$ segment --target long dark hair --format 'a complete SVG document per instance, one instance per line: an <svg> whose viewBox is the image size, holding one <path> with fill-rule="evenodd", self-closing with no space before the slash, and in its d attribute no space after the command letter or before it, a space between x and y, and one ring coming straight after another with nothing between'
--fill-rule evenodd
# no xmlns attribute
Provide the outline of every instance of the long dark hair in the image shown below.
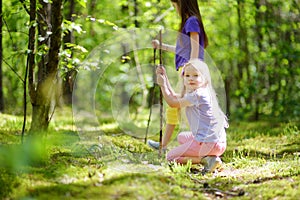
<svg viewBox="0 0 300 200"><path fill-rule="evenodd" d="M196 16L198 19L200 23L200 28L203 32L204 36L204 47L205 49L208 45L208 40L204 27L198 4L198 1L196 0L171 0L171 2L176 3L178 6L181 18L181 24L179 30L179 32L181 32L187 19L192 16Z"/></svg>

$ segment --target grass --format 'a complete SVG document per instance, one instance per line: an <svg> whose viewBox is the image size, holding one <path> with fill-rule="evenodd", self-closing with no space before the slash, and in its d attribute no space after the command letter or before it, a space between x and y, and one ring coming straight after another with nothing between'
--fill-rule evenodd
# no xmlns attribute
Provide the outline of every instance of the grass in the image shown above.
<svg viewBox="0 0 300 200"><path fill-rule="evenodd" d="M81 135L73 124L71 110L66 110L58 110L43 140L27 139L24 144L20 144L21 138L20 132L22 123L22 117L0 114L0 198L5 199L141 199L282 199L297 199L300 195L299 189L300 181L300 128L297 121L283 122L264 121L260 122L232 122L227 132L228 146L226 151L222 158L224 162L222 171L216 174L208 174L203 177L199 171L202 167L198 165L181 165L174 163L167 163L164 158L160 158L157 153L145 145L143 140L123 133L112 119L100 119L102 126L101 131L94 130L83 135L89 140L83 140ZM155 134L152 139L158 139ZM170 145L176 145L175 141Z"/></svg>

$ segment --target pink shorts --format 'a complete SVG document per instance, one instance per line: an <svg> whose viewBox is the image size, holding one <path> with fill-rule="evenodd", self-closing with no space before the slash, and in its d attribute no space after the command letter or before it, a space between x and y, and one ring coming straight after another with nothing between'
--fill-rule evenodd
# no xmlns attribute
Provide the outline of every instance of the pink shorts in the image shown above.
<svg viewBox="0 0 300 200"><path fill-rule="evenodd" d="M175 161L182 164L182 160L187 157L196 157L201 159L202 158L206 156L220 156L225 152L226 146L226 142L216 142L218 143L210 142L199 142L194 139L194 135L190 132L182 132L178 135L177 139L180 145L171 150L167 153L167 160L170 161Z"/></svg>

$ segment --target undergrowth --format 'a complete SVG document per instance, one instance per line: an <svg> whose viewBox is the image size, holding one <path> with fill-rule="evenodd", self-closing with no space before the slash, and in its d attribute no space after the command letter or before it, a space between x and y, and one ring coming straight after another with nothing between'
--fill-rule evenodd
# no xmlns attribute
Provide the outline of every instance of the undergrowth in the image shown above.
<svg viewBox="0 0 300 200"><path fill-rule="evenodd" d="M0 114L0 186L1 190L0 195L2 199L129 199L212 199L220 198L229 199L295 199L299 197L300 170L299 166L300 162L300 130L299 123L295 121L281 123L269 121L257 122L244 122L232 123L227 132L228 147L222 158L223 162L222 170L214 174L201 175L202 166L189 163L185 165L166 162L164 155L159 156L157 152L145 145L143 138L136 138L126 134L110 119L103 119L103 131L92 131L83 136L78 132L65 112L56 116L47 133L41 133L42 138L35 139L25 136L25 141L22 145L20 131L22 118ZM177 145L176 141L172 141L169 147ZM158 139L158 135L154 135L151 139Z"/></svg>

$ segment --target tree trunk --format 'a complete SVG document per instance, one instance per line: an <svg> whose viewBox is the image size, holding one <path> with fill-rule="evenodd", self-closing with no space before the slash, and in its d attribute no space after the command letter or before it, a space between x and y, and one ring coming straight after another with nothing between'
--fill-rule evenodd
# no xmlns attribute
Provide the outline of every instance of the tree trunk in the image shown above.
<svg viewBox="0 0 300 200"><path fill-rule="evenodd" d="M238 21L239 27L238 38L239 46L241 49L242 37L243 37L242 33L242 29L241 18L242 20L241 11L242 13L241 8L241 4L240 0L237 0L237 3L238 7L237 5ZM240 59L238 61L238 66L237 64L238 70L238 77L239 79L237 83L238 83L238 89L240 88L240 84L239 83L243 78L243 65Z"/></svg>
<svg viewBox="0 0 300 200"><path fill-rule="evenodd" d="M135 27L139 27L139 23L137 19L138 13L138 4L137 0L134 0L134 21Z"/></svg>
<svg viewBox="0 0 300 200"><path fill-rule="evenodd" d="M3 51L2 42L2 25L3 27L2 20L2 0L0 0L0 112L3 112L4 110L4 102L3 89L2 70L2 66L3 54L2 49Z"/></svg>
<svg viewBox="0 0 300 200"><path fill-rule="evenodd" d="M241 88L239 81L240 82L245 82L249 84L251 84L252 83L249 66L250 66L248 43L247 41L248 39L248 34L247 27L244 20L242 20L246 18L243 14L245 11L245 2L242 0L237 0L238 21L239 26L238 35L238 40L240 52L241 52L240 57L238 60L238 69L239 75L240 81L239 79L238 85L239 89L244 92L243 97L245 98L246 104L251 105L252 99L252 91L250 90L244 90L247 88Z"/></svg>
<svg viewBox="0 0 300 200"><path fill-rule="evenodd" d="M230 116L231 112L230 114L230 104L231 102L229 96L230 98L230 94L231 82L232 81L228 76L226 77L224 83L225 81L225 85L226 101L226 111L225 111L227 116Z"/></svg>
<svg viewBox="0 0 300 200"><path fill-rule="evenodd" d="M257 68L256 70L258 74L256 78L256 82L259 83L256 87L256 93L254 96L255 101L254 110L254 120L258 121L260 117L260 103L264 101L261 95L261 91L263 86L265 85L263 79L264 81L265 71L265 66L264 62L261 62L257 60L255 60L255 65ZM256 42L258 45L258 52L260 52L264 51L262 41L263 43L263 36L261 31L262 25L263 24L265 20L263 14L259 11L261 6L262 6L261 0L254 0L254 5L257 11L255 14L255 36L257 41Z"/></svg>
<svg viewBox="0 0 300 200"><path fill-rule="evenodd" d="M39 34L45 38L47 38L38 45L48 45L49 51L41 57L41 60L38 65L38 79L36 83L37 86L30 96L32 104L33 109L32 114L32 122L31 126L30 131L34 132L40 130L46 130L48 126L51 119L50 115L51 107L55 107L55 103L54 97L56 96L57 88L57 78L59 59L59 50L61 46L61 34L62 32L61 27L62 21L61 8L62 4L61 0L53 0L50 8L49 6L41 1L40 4L43 5L39 13L39 18L38 22ZM45 32L50 26L52 34L49 36ZM34 82L32 82L31 88L34 88ZM35 75L31 74L32 78ZM52 18L48 18L49 15ZM48 19L52 19L49 22ZM31 72L33 73L33 69Z"/></svg>
<svg viewBox="0 0 300 200"><path fill-rule="evenodd" d="M76 70L72 69L67 71L65 78L63 82L63 95L64 103L69 104L73 103L72 102L73 83L77 73ZM67 20L73 22L73 17L75 5L75 1L74 0L70 0L67 8L67 12L68 12L65 17L66 19ZM73 33L72 31L68 31L65 35L63 39L64 40L64 44L71 43L74 43L74 38ZM68 47L65 45L64 45L64 49L68 49L70 47Z"/></svg>
<svg viewBox="0 0 300 200"><path fill-rule="evenodd" d="M50 120L49 119L49 114L48 116L50 106L45 105L41 105L43 104L41 103L45 101L43 100L40 101L42 102L35 105L31 105L33 106L32 115L32 121L31 125L30 132L35 132L41 130L47 130L47 129L49 125Z"/></svg>
<svg viewBox="0 0 300 200"><path fill-rule="evenodd" d="M30 24L32 24L29 29L29 38L28 49L29 51L27 59L28 75L28 83L29 95L31 99L31 103L33 98L34 100L35 92L34 73L35 63L35 53L34 55L35 49L35 38L36 30L34 24L36 20L36 0L30 0L30 14L29 12L30 18Z"/></svg>

